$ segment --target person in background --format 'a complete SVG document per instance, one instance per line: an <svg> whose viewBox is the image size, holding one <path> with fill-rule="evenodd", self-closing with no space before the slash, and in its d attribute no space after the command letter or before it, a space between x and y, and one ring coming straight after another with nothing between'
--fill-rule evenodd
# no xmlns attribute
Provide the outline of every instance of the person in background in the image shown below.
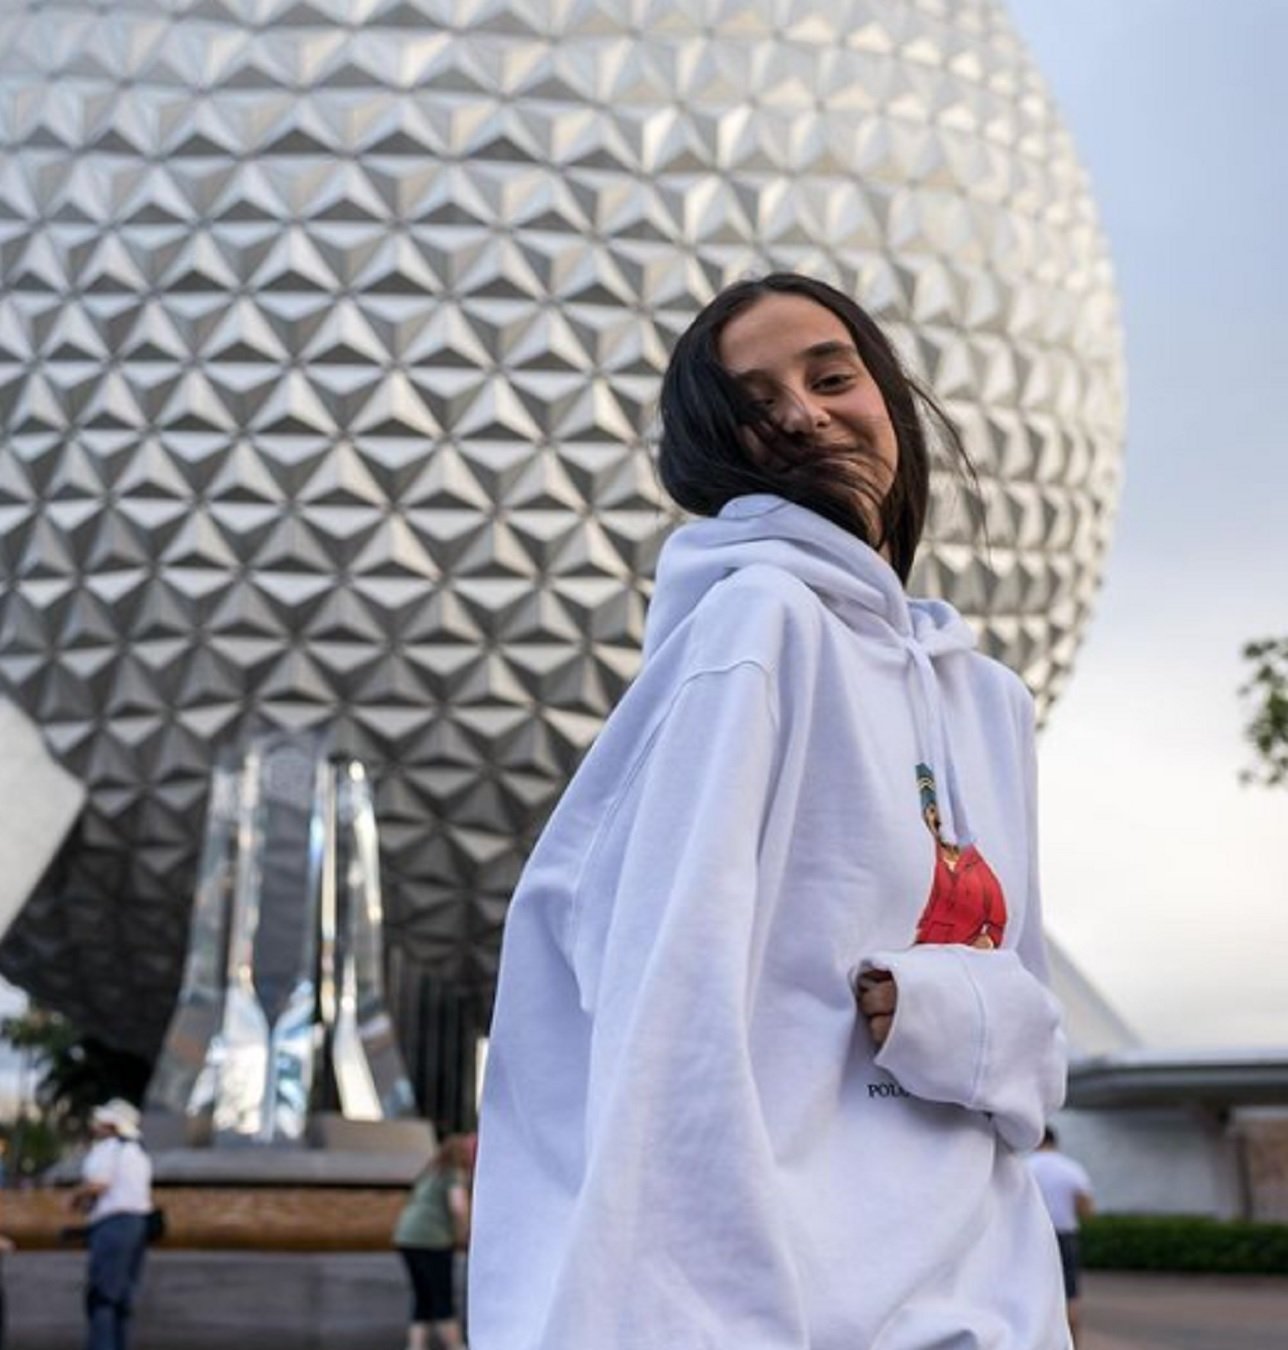
<svg viewBox="0 0 1288 1350"><path fill-rule="evenodd" d="M2 1264L0 1264L0 1350L2 1350L5 1342L5 1307ZM15 1243L7 1236L0 1233L0 1258L15 1250Z"/></svg>
<svg viewBox="0 0 1288 1350"><path fill-rule="evenodd" d="M432 1335L445 1350L461 1350L463 1338L454 1291L454 1255L468 1244L470 1215L470 1175L473 1157L472 1141L468 1136L454 1135L444 1138L434 1157L417 1180L397 1222L393 1241L406 1265L412 1289L412 1312L406 1350L429 1350Z"/></svg>
<svg viewBox="0 0 1288 1350"><path fill-rule="evenodd" d="M468 1273L468 1230L466 1240L456 1251L454 1261L454 1289L457 1317L460 1324L463 1344L469 1342ZM462 1160L468 1181L468 1193L471 1216L473 1211L473 1189L478 1143L477 1133L469 1133L462 1136Z"/></svg>
<svg viewBox="0 0 1288 1350"><path fill-rule="evenodd" d="M1070 1329L1076 1345L1078 1340L1080 1265L1078 1225L1094 1213L1094 1199L1090 1180L1083 1166L1059 1151L1056 1133L1048 1126L1039 1148L1029 1157L1028 1163L1055 1227L1062 1263Z"/></svg>
<svg viewBox="0 0 1288 1350"><path fill-rule="evenodd" d="M139 1111L130 1102L117 1098L95 1108L90 1119L93 1142L82 1165L82 1181L73 1191L69 1203L76 1212L87 1213L89 1258L86 1305L88 1318L87 1350L125 1350L134 1294L141 1275L147 1240L147 1217L152 1208L151 1183L152 1167L141 1141Z"/></svg>

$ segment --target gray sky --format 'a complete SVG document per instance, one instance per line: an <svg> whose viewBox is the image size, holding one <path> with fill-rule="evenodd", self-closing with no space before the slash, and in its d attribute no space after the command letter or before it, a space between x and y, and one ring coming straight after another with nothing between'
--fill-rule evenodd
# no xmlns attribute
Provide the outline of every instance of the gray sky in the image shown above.
<svg viewBox="0 0 1288 1350"><path fill-rule="evenodd" d="M1129 413L1126 486L1100 604L1064 698L1054 711L1041 749L1044 871L1048 928L1132 1025L1153 1045L1288 1044L1288 871L1280 854L1288 832L1288 792L1240 787L1237 773L1250 762L1241 740L1241 644L1249 638L1288 631L1288 457L1284 389L1288 366L1288 272L1283 231L1288 215L1288 157L1282 149L1288 94L1280 66L1288 45L1288 3L1264 0L1008 0L1015 22L1044 75L1088 169L1115 266L1127 339Z"/></svg>

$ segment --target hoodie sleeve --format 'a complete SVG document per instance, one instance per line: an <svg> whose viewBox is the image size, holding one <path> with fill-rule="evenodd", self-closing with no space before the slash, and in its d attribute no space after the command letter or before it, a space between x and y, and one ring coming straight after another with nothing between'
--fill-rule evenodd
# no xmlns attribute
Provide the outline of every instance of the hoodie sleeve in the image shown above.
<svg viewBox="0 0 1288 1350"><path fill-rule="evenodd" d="M958 945L914 947L908 950L873 952L860 963L860 970L883 969L894 975L899 998L890 1032L875 1061L909 1092L924 1099L955 1104L990 1115L999 1138L1018 1152L1037 1147L1047 1120L1063 1101L1066 1087L1067 1051L1059 1004L1049 990L1039 891L1036 813L1036 759L1031 703L1026 695L1018 713L1028 847L1028 888L1015 945L988 952Z"/></svg>
<svg viewBox="0 0 1288 1350"><path fill-rule="evenodd" d="M683 684L624 787L586 865L568 937L575 974L591 1023L583 1173L543 1329L530 1343L544 1350L640 1350L737 1345L748 1350L807 1350L803 1306L783 1225L784 1211L749 1050L749 1031L765 926L758 868L759 841L773 796L777 741L770 675L748 663L691 677Z"/></svg>

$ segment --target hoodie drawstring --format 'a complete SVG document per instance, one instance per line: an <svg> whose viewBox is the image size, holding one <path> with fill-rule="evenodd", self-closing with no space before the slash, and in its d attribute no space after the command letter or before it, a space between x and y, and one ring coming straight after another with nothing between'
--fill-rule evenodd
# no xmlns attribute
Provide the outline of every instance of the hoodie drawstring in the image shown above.
<svg viewBox="0 0 1288 1350"><path fill-rule="evenodd" d="M920 735L919 754L936 776L938 809L944 840L962 847L973 842L942 713L938 682L930 655L914 636L901 635L902 645L916 672L919 698L923 715L915 719Z"/></svg>

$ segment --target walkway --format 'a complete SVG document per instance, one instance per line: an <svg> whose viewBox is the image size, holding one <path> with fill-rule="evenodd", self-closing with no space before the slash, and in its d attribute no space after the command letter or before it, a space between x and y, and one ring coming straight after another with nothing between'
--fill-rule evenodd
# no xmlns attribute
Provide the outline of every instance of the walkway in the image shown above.
<svg viewBox="0 0 1288 1350"><path fill-rule="evenodd" d="M403 1344L402 1323L407 1301L405 1278L396 1256L390 1254L333 1254L307 1258L261 1253L155 1252L150 1258L133 1341L134 1350L318 1350L395 1350ZM1164 1276L1093 1273L1087 1277L1082 1350L1288 1350L1288 1279ZM80 1342L83 1253L19 1253L3 1260L9 1305L9 1343L17 1350L64 1350Z"/></svg>
<svg viewBox="0 0 1288 1350"><path fill-rule="evenodd" d="M1092 1272L1087 1276L1084 1303L1085 1334L1078 1350L1288 1350L1288 1278L1153 1275Z"/></svg>

